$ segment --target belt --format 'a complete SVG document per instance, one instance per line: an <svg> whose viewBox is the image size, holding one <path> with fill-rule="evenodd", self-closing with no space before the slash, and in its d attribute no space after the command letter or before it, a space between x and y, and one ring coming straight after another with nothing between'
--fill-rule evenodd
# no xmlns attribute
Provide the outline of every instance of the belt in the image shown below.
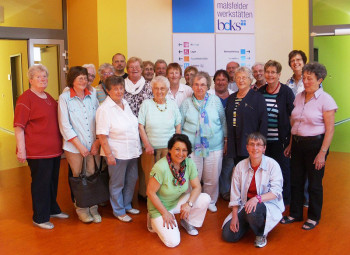
<svg viewBox="0 0 350 255"><path fill-rule="evenodd" d="M299 142L304 141L309 141L320 140L324 138L324 134L320 134L322 135L312 136L301 136L293 135L293 141Z"/></svg>

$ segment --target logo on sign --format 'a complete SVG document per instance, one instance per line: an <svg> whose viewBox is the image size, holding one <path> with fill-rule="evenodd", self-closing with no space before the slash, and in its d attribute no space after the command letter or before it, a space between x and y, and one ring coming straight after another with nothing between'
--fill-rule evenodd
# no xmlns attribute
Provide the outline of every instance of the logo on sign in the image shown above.
<svg viewBox="0 0 350 255"><path fill-rule="evenodd" d="M242 26L246 26L246 22L244 19L244 25L240 23L243 21L239 22L234 22L231 20L228 22L221 22L218 18L218 30L233 31L241 31L242 27Z"/></svg>

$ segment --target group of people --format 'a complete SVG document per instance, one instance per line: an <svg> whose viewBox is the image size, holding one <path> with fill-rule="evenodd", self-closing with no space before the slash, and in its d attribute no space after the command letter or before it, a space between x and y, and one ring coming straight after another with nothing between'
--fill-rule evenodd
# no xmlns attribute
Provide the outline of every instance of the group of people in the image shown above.
<svg viewBox="0 0 350 255"><path fill-rule="evenodd" d="M180 242L180 234L174 214L179 213L182 227L191 235L198 235L197 227L202 226L207 211L217 212L216 204L219 194L227 201L232 211L223 224L222 236L225 241L237 242L250 227L256 235L255 247L265 247L267 233L279 222L285 224L303 220L304 191L306 186L309 204L308 216L302 228L306 230L314 228L320 220L322 205L322 179L327 155L334 131L334 116L337 106L332 97L323 91L322 83L327 73L325 67L318 63L308 63L304 52L294 50L289 55L289 64L293 71L293 75L286 85L279 81L282 65L274 60L254 64L251 69L234 62L227 63L227 68L216 71L212 89L210 75L192 66L186 68L184 74L186 84L181 83L182 69L178 63L167 64L163 59L154 63L132 56L127 62L123 54L117 53L112 57L112 64L106 63L99 67L100 84L95 88L91 86L97 74L93 64L71 67L67 75L67 87L60 96L58 103L45 91L48 83L48 71L43 65L30 66L28 73L30 88L17 99L14 122L17 145L17 157L21 162L28 161L32 177L33 223L41 228L50 229L54 227L49 217L68 218L60 209L56 201L60 158L64 151L72 175L78 177L82 170L83 160L86 164L86 175L90 176L103 164L108 164L110 200L114 216L124 222L132 221L131 215L141 213L138 209L132 207L132 200L138 178L140 183L138 190L141 196L147 197L147 229L156 233L166 246L175 248ZM78 217L83 222L102 222L97 205L82 209L74 203ZM290 215L282 217L286 205L290 205Z"/></svg>

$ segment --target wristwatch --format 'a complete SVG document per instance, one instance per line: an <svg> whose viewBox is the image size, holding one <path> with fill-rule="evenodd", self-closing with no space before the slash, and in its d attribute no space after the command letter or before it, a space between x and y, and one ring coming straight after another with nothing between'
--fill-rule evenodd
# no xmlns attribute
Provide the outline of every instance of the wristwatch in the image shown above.
<svg viewBox="0 0 350 255"><path fill-rule="evenodd" d="M191 201L187 201L187 204L192 208L193 207L193 203Z"/></svg>

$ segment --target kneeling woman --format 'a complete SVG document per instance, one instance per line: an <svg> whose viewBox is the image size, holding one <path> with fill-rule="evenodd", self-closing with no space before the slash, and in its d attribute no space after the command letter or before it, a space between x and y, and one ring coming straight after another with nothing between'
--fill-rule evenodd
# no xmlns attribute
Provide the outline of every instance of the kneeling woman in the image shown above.
<svg viewBox="0 0 350 255"><path fill-rule="evenodd" d="M225 220L223 225L222 236L225 241L230 242L238 242L250 226L256 236L255 243L255 247L264 247L267 243L266 235L276 226L282 217L282 212L285 210L282 195L283 178L280 167L274 159L263 155L266 149L266 138L259 133L253 133L248 136L246 145L249 157L238 163L232 176L231 197L229 205L232 209L232 211Z"/></svg>
<svg viewBox="0 0 350 255"><path fill-rule="evenodd" d="M186 157L191 153L191 144L187 136L182 134L174 134L168 143L168 152L167 156L159 160L153 167L147 189L148 200L147 204L149 213L148 218L147 225L149 232L156 232L165 245L169 247L176 247L180 242L180 234L177 222L173 214L180 213L181 224L190 235L197 235L199 231L194 227L201 227L203 223L207 209L211 200L209 195L205 193L201 193L201 186L198 177L198 173L195 164L191 159ZM186 194L190 184L191 192Z"/></svg>

